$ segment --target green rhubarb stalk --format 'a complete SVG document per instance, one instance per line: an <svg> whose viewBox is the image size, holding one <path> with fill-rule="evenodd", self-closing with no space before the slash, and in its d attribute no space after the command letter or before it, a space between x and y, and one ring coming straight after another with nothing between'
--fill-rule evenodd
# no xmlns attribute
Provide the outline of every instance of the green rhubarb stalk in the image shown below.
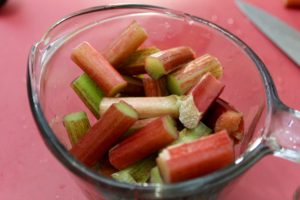
<svg viewBox="0 0 300 200"><path fill-rule="evenodd" d="M156 165L155 167L151 169L150 174L150 183L158 184L162 184L163 182L163 181L158 168Z"/></svg>
<svg viewBox="0 0 300 200"><path fill-rule="evenodd" d="M212 130L205 125L204 123L200 122L198 126L196 128L192 129L184 128L181 132L180 130L178 139L173 142L172 145L184 143L197 139L201 137L206 136L212 133Z"/></svg>
<svg viewBox="0 0 300 200"><path fill-rule="evenodd" d="M76 144L85 134L90 127L90 123L87 116L85 112L74 112L76 113L71 113L65 116L63 120L63 123L65 127L69 137L70 141L72 145Z"/></svg>
<svg viewBox="0 0 300 200"><path fill-rule="evenodd" d="M99 111L99 106L104 94L94 81L86 74L84 73L74 80L71 84L71 86L76 93L87 107L93 114L98 120L100 116Z"/></svg>
<svg viewBox="0 0 300 200"><path fill-rule="evenodd" d="M144 183L148 181L150 177L150 172L152 168L156 165L155 158L155 156L151 156L134 164L122 170L112 174L111 176L116 180L129 183Z"/></svg>

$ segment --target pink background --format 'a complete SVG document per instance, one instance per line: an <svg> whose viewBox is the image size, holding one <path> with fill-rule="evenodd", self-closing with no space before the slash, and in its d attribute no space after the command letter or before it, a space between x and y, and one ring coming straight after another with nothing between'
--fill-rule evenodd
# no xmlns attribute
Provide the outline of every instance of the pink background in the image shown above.
<svg viewBox="0 0 300 200"><path fill-rule="evenodd" d="M49 200L58 199L69 200L73 199L80 200L86 200L79 189L65 169L51 154L45 146L33 121L27 98L26 83L26 65L28 52L32 44L39 40L50 25L68 13L91 6L115 3L150 3L186 12L213 21L234 33L252 47L266 64L276 84L280 98L289 106L300 110L300 94L299 90L300 80L300 69L289 60L265 37L259 32L237 8L233 0L152 0L128 1L114 0L71 0L44 0L40 1L34 0L9 0L8 4L0 10L0 62L1 70L0 89L1 93L0 108L1 112L0 119L1 134L0 145L0 200L11 200L27 199L34 200ZM223 199L240 199L273 200L292 199L293 193L297 186L300 186L300 165L270 156L263 159L236 181L232 189L226 191ZM266 1L256 0L248 0L253 4L262 8L279 17L300 31L300 9L285 9L281 0L270 0Z"/></svg>

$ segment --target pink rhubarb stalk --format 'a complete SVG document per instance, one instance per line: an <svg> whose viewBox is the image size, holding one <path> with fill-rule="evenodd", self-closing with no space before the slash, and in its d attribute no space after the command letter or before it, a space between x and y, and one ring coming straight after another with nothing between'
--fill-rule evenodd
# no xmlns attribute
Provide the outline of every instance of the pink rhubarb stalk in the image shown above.
<svg viewBox="0 0 300 200"><path fill-rule="evenodd" d="M148 36L144 29L135 21L134 21L124 30L123 30L121 34L116 37L104 51L103 55L114 67L118 68L120 64L126 60L130 54L131 54L136 51L137 48L146 40Z"/></svg>
<svg viewBox="0 0 300 200"><path fill-rule="evenodd" d="M174 120L168 116L164 116L166 117L161 117L155 120L148 124L143 128L139 130L117 145L109 152L109 159L112 165L116 168L121 170L154 153L171 143L177 138L177 132Z"/></svg>
<svg viewBox="0 0 300 200"><path fill-rule="evenodd" d="M80 68L88 74L90 78L96 82L96 83L103 91L107 96L113 96L119 92L125 87L126 87L127 83L123 78L99 52L95 49L87 42L83 42L72 51L71 58Z"/></svg>
<svg viewBox="0 0 300 200"><path fill-rule="evenodd" d="M120 136L128 130L137 120L138 116L135 110L129 105L124 102L118 102L120 103L113 104L108 110L88 131L79 141L79 142L74 145L70 151L73 155L77 159L88 166L92 166L94 164L104 156L113 145L118 141Z"/></svg>
<svg viewBox="0 0 300 200"><path fill-rule="evenodd" d="M170 183L178 182L187 180L208 174L215 171L223 168L229 165L234 162L234 150L232 141L225 130L224 130L217 133L194 140L193 141L177 145L171 146L163 150L159 155L157 159L157 164L163 179L165 182Z"/></svg>

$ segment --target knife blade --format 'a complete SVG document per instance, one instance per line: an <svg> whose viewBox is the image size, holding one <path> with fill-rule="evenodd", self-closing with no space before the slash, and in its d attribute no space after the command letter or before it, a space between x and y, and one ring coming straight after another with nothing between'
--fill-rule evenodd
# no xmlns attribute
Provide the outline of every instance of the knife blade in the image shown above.
<svg viewBox="0 0 300 200"><path fill-rule="evenodd" d="M276 45L294 62L300 67L300 32L288 25L284 22L278 18L266 12L261 9L247 3L241 0L236 0L236 3L240 9L252 22L260 30Z"/></svg>

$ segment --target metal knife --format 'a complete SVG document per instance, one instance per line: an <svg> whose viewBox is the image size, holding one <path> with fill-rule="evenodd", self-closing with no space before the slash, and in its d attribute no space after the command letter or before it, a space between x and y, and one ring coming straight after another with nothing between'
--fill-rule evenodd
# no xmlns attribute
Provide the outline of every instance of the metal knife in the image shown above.
<svg viewBox="0 0 300 200"><path fill-rule="evenodd" d="M241 0L236 0L236 2L241 11L243 11L246 16L276 45L293 61L300 67L300 32L291 27L277 17L271 15L264 11Z"/></svg>

